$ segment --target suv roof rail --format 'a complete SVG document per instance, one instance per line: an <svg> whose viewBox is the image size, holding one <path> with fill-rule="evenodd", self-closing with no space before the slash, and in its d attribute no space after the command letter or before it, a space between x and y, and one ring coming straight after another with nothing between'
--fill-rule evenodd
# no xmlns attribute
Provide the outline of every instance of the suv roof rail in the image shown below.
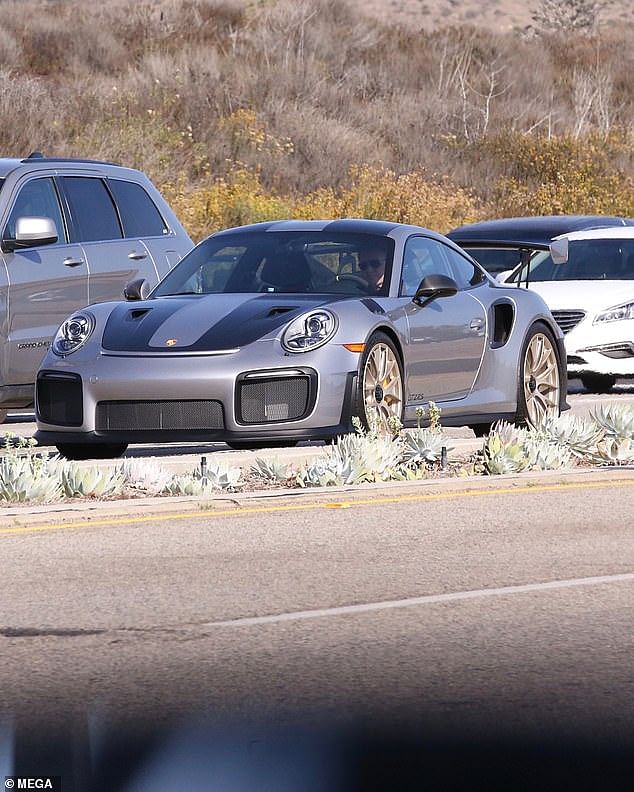
<svg viewBox="0 0 634 792"><path fill-rule="evenodd" d="M39 152L34 152L20 162L27 163L32 160L36 159L41 162L50 163L57 162L70 163L85 164L108 165L120 166L120 163L114 163L116 162L78 158L56 157L45 157Z"/></svg>

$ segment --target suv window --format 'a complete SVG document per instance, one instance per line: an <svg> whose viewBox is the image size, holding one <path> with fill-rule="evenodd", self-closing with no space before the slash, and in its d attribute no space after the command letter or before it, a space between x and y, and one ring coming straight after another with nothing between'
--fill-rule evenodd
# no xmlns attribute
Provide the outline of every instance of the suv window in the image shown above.
<svg viewBox="0 0 634 792"><path fill-rule="evenodd" d="M154 203L144 189L138 184L117 179L109 179L108 183L118 206L125 237L142 237L161 236L168 233L168 229L162 217Z"/></svg>
<svg viewBox="0 0 634 792"><path fill-rule="evenodd" d="M460 253L456 251L448 246L443 244L443 251L449 262L452 270L451 277L453 277L460 289L468 289L482 282L484 278L484 274L480 268Z"/></svg>
<svg viewBox="0 0 634 792"><path fill-rule="evenodd" d="M440 244L430 238L414 236L408 239L405 247L400 291L400 295L413 297L422 279L430 274L439 274L454 277L447 261L443 255Z"/></svg>
<svg viewBox="0 0 634 792"><path fill-rule="evenodd" d="M16 220L21 217L47 217L54 221L57 230L58 242L66 243L66 236L61 209L56 189L52 178L41 178L28 181L20 190L12 210L3 236L8 239L15 239L15 232Z"/></svg>
<svg viewBox="0 0 634 792"><path fill-rule="evenodd" d="M79 237L78 241L83 242L117 239L123 238L121 229L113 201L103 181L99 178L66 176L62 177L67 194L74 223Z"/></svg>

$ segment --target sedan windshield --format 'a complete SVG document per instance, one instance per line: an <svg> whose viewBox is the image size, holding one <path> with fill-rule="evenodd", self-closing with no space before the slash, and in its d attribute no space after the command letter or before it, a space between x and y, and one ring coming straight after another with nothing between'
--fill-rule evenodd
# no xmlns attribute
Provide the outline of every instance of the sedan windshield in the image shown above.
<svg viewBox="0 0 634 792"><path fill-rule="evenodd" d="M170 272L154 291L152 297L192 294L233 293L320 293L356 296L367 295L387 295L394 252L394 241L387 237L365 234L285 231L281 232L239 232L211 237L199 244Z"/></svg>
<svg viewBox="0 0 634 792"><path fill-rule="evenodd" d="M634 239L594 239L570 241L567 263L555 265L547 251L534 254L530 264L530 282L551 281L604 280L634 280ZM514 282L526 280L526 266L515 272L507 281Z"/></svg>

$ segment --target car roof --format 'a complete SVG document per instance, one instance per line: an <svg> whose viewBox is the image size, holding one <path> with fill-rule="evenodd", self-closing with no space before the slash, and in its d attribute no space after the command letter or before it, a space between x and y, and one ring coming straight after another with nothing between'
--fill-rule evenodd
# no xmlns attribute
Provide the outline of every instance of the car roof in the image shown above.
<svg viewBox="0 0 634 792"><path fill-rule="evenodd" d="M336 220L283 220L271 221L230 228L219 231L213 236L238 233L257 233L275 231L297 231L301 232L316 231L323 231L347 233L365 233L388 236L393 230L403 226L397 223L387 221L360 219L338 219Z"/></svg>
<svg viewBox="0 0 634 792"><path fill-rule="evenodd" d="M629 226L625 227L617 227L578 231L560 235L558 238L566 238L570 241L602 239L634 239L634 226Z"/></svg>
<svg viewBox="0 0 634 792"><path fill-rule="evenodd" d="M77 158L51 157L36 156L32 155L25 158L0 158L0 178L5 178L12 172L19 168L27 165L32 168L41 165L48 168L55 164L66 165L95 165L113 167L122 167L115 163L96 160Z"/></svg>
<svg viewBox="0 0 634 792"><path fill-rule="evenodd" d="M464 225L449 232L447 236L454 241L464 246L467 242L482 245L486 243L504 243L508 245L529 245L533 243L545 246L555 237L573 231L594 228L634 225L634 219L613 216L591 215L554 215L546 216L508 218L486 221Z"/></svg>
<svg viewBox="0 0 634 792"><path fill-rule="evenodd" d="M13 158L0 158L0 178L4 178L10 173L21 165L21 160Z"/></svg>

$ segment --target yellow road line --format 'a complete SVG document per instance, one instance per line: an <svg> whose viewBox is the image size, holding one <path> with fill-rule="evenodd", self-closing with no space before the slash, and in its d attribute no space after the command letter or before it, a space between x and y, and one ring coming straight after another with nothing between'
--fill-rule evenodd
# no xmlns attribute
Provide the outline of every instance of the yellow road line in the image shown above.
<svg viewBox="0 0 634 792"><path fill-rule="evenodd" d="M164 522L205 517L229 517L260 514L307 511L323 509L350 508L395 503L450 500L464 498L511 494L538 493L585 489L627 488L634 487L634 480L630 479L601 482L583 482L564 484L525 486L414 495L401 495L386 497L378 497L336 502L279 505L266 507L239 507L219 510L207 509L162 515L158 513L137 517L127 517L99 520L86 520L78 522L39 524L6 528L0 528L0 534L19 534L116 526L132 525L156 521Z"/></svg>

